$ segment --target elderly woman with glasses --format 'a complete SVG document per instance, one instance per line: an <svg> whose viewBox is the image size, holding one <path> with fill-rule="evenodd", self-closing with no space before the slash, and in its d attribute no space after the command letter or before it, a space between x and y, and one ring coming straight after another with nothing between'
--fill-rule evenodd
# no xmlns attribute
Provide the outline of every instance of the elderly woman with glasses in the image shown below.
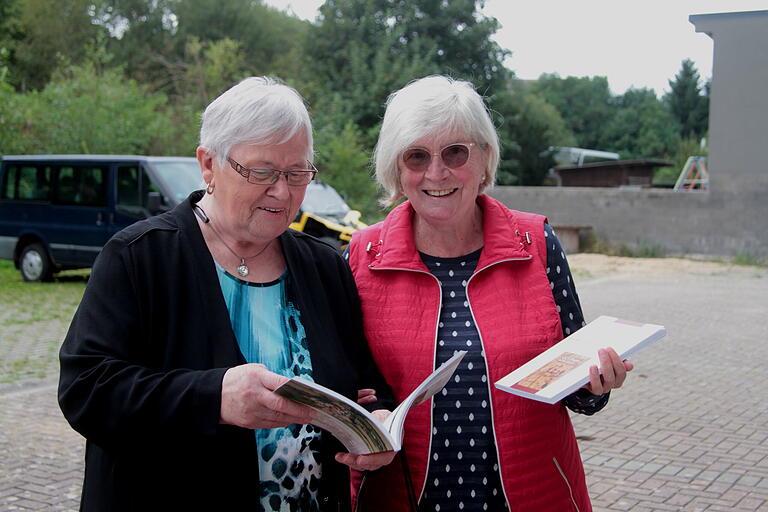
<svg viewBox="0 0 768 512"><path fill-rule="evenodd" d="M364 328L373 356L398 401L457 350L468 350L452 381L432 398L431 405L413 409L406 420L405 449L407 464L394 464L365 475L358 497L364 511L404 510L407 503L421 511L521 511L540 512L587 511L591 508L577 444L566 407L578 413L593 414L606 405L609 390L621 386L631 366L610 349L600 351L600 371L593 366L589 385L558 404L550 405L521 398L496 389L493 383L582 326L583 316L564 254L545 216L511 210L483 193L493 182L499 158L499 139L482 99L469 83L434 75L412 82L389 97L375 153L376 178L386 193L387 205L405 198L384 221L354 234L348 256L362 302Z"/></svg>
<svg viewBox="0 0 768 512"><path fill-rule="evenodd" d="M136 223L115 236L101 252L61 350L60 405L68 421L87 439L81 510L203 510L332 511L349 509L349 468L372 469L390 461L393 454L349 455L327 434L312 426L312 411L272 392L290 377L301 376L355 399L360 389L375 388L379 398L388 396L388 388L374 364L362 332L359 300L348 266L332 246L287 228L299 209L307 186L317 172L311 162L313 151L312 127L303 101L296 91L271 79L250 77L212 101L203 114L198 159L206 189L192 193L187 200L168 213ZM371 410L383 407L377 398L367 397Z"/></svg>

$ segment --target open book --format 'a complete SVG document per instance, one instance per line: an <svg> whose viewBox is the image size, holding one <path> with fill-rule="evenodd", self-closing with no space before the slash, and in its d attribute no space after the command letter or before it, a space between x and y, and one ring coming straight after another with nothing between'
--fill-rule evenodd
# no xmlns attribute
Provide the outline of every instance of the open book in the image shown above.
<svg viewBox="0 0 768 512"><path fill-rule="evenodd" d="M609 316L600 316L563 340L496 382L495 386L499 389L524 397L552 404L557 402L589 382L589 366L599 365L597 353L599 349L613 347L622 359L639 349L666 336L665 328L659 325L638 323Z"/></svg>
<svg viewBox="0 0 768 512"><path fill-rule="evenodd" d="M383 423L379 421L367 410L355 402L321 385L295 377L275 389L275 393L312 408L317 412L313 424L328 431L338 438L349 452L355 454L364 454L387 451L399 451L402 443L404 421L410 409L431 397L446 385L467 351L458 351L455 355L439 367L412 392L402 402L388 417Z"/></svg>

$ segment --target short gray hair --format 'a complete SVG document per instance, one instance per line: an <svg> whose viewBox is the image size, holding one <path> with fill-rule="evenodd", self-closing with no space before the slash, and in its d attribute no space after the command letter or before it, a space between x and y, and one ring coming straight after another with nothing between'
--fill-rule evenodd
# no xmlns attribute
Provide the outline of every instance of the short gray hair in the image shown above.
<svg viewBox="0 0 768 512"><path fill-rule="evenodd" d="M385 196L380 202L386 206L392 205L403 196L400 185L398 161L400 154L415 141L427 135L462 133L487 152L488 160L480 193L493 185L499 160L499 142L497 133L482 98L471 83L440 75L432 75L415 80L389 96L383 122L373 157L377 182L384 190Z"/></svg>
<svg viewBox="0 0 768 512"><path fill-rule="evenodd" d="M304 157L311 162L313 153L313 138L311 122L303 99L296 90L271 77L249 77L227 90L208 105L203 114L200 135L200 145L206 147L215 155L220 165L224 165L233 146L244 143L251 145L277 145L287 142L298 133L306 133L308 154Z"/></svg>

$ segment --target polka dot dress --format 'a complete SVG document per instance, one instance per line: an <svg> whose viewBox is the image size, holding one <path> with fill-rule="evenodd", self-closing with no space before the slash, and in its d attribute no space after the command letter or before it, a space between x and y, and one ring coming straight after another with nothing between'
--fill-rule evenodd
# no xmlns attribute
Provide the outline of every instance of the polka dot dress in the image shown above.
<svg viewBox="0 0 768 512"><path fill-rule="evenodd" d="M431 273L440 280L442 291L442 307L438 327L435 368L439 366L459 350L468 351L452 380L433 399L433 424L431 448L426 484L419 506L419 511L500 511L509 509L502 489L491 419L489 386L485 361L478 332L472 317L466 295L466 285L476 268L481 251L457 258L438 258L421 253L421 258ZM564 337L584 326L584 319L564 251L552 228L545 224L545 240L547 244L547 274L561 321ZM564 404L576 413L593 414L604 407L609 395L596 396L582 390L563 400Z"/></svg>
<svg viewBox="0 0 768 512"><path fill-rule="evenodd" d="M436 368L459 350L468 351L452 380L433 399L433 425L431 450L426 488L419 505L419 511L504 511L507 504L502 491L491 419L489 388L486 367L478 332L474 324L465 293L466 284L476 267L481 250L460 258L437 258L422 254L422 259L431 272L440 280L442 289L442 307L438 330Z"/></svg>

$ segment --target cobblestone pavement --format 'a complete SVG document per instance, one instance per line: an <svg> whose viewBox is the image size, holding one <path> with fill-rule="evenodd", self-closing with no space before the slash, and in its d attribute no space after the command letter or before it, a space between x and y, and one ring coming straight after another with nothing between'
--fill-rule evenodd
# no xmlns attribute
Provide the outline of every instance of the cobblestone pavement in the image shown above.
<svg viewBox="0 0 768 512"><path fill-rule="evenodd" d="M670 512L768 511L768 326L768 270L745 267L707 267L705 271L671 272L664 274L621 273L605 276L579 273L578 255L572 259L577 287L588 319L605 314L664 324L669 336L632 357L637 367L622 390L615 391L607 408L594 417L574 416L595 511ZM0 387L0 511L23 510L77 510L82 474L83 439L69 428L55 404L55 374L39 380L35 379ZM60 339L67 328L64 321L57 327L47 326L45 333L14 334L27 340L26 348L14 347L15 354L26 349L30 354L49 353L51 339Z"/></svg>

